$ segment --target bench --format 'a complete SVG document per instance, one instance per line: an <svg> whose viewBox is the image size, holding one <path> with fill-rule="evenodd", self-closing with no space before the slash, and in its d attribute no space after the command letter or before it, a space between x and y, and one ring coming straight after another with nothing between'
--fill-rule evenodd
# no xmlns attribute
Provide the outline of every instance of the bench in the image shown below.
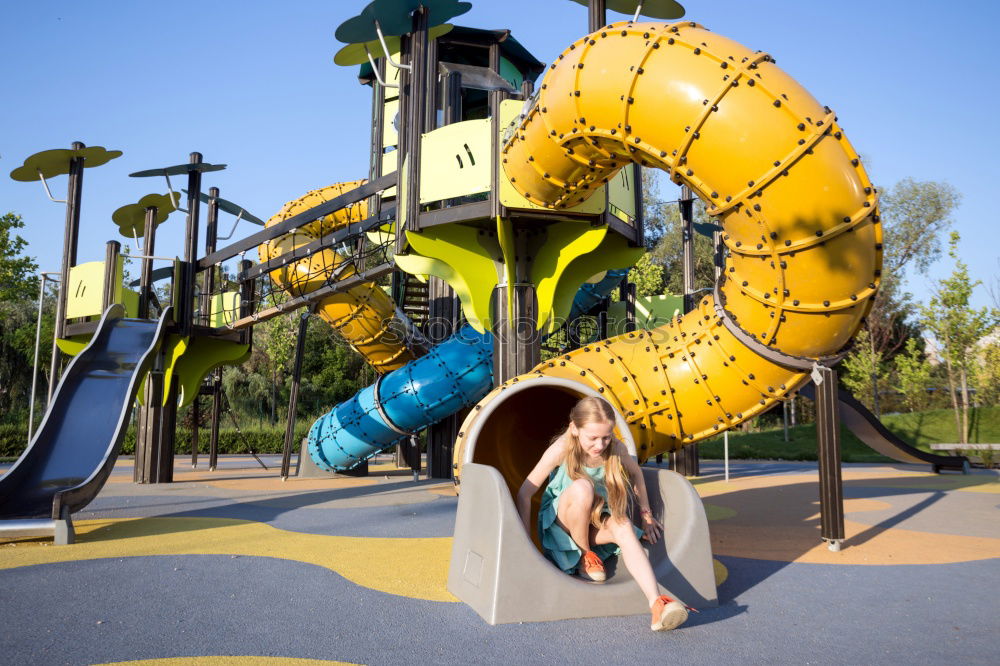
<svg viewBox="0 0 1000 666"><path fill-rule="evenodd" d="M987 457L991 459L991 466L1000 461L1000 456L992 454L994 452L1000 452L1000 443L969 443L965 444L957 443L938 443L929 445L933 451L947 451L955 455L964 455L969 458L970 463L977 462L981 464L985 464L982 456L973 455L978 451L987 451L991 452Z"/></svg>

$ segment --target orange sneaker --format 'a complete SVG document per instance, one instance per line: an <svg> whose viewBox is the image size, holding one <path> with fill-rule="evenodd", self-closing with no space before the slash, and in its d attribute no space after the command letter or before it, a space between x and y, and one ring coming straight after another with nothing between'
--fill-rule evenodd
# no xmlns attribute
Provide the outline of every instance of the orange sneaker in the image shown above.
<svg viewBox="0 0 1000 666"><path fill-rule="evenodd" d="M688 610L683 604L662 594L654 603L651 609L652 613L651 628L654 631L661 631L674 629L684 623L688 617Z"/></svg>
<svg viewBox="0 0 1000 666"><path fill-rule="evenodd" d="M604 582L606 578L605 570L601 559L595 552L587 550L584 554L579 565L578 571L578 575L585 579L596 582Z"/></svg>

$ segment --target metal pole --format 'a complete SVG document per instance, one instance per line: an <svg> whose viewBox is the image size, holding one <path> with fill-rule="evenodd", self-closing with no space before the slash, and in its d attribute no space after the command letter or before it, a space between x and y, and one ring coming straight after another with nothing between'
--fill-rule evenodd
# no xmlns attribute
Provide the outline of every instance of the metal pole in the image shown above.
<svg viewBox="0 0 1000 666"><path fill-rule="evenodd" d="M213 400L211 422L211 429L209 453L209 467L210 471L214 471L217 465L219 432L219 424L221 413L221 393L222 369L216 369L214 373L213 382Z"/></svg>
<svg viewBox="0 0 1000 666"><path fill-rule="evenodd" d="M636 330L636 317L635 313L636 297L637 292L635 283L629 282L625 282L622 287L622 290L625 303L626 323L626 332L632 332Z"/></svg>
<svg viewBox="0 0 1000 666"><path fill-rule="evenodd" d="M725 479L728 482L730 478L729 457L729 443L728 430L724 432L724 457Z"/></svg>
<svg viewBox="0 0 1000 666"><path fill-rule="evenodd" d="M104 280L101 311L104 312L116 301L118 293L118 260L121 246L118 241L108 241L106 245L106 250Z"/></svg>
<svg viewBox="0 0 1000 666"><path fill-rule="evenodd" d="M830 368L821 367L817 370L821 376L821 381L816 382L816 420L820 485L821 523L821 539L826 542L831 551L839 551L844 538L843 486L842 481L839 404L836 371Z"/></svg>
<svg viewBox="0 0 1000 666"><path fill-rule="evenodd" d="M49 391L50 401L59 377L60 360L60 351L55 340L64 338L66 313L70 278L70 269L76 264L84 165L85 158L77 156L70 159L66 211L66 218L60 284L57 301ZM74 142L70 149L77 151L87 147L81 142Z"/></svg>
<svg viewBox="0 0 1000 666"><path fill-rule="evenodd" d="M695 269L695 252L694 245L695 239L693 221L693 195L690 187L684 185L681 189L679 204L681 218L682 242L682 269L684 312L687 313L694 309L695 301L694 295Z"/></svg>
<svg viewBox="0 0 1000 666"><path fill-rule="evenodd" d="M789 405L787 401L782 401L783 430L784 438L785 443L790 441L789 434Z"/></svg>
<svg viewBox="0 0 1000 666"><path fill-rule="evenodd" d="M606 0L589 0L588 9L588 18L589 32L594 32L599 30L607 24L606 11Z"/></svg>
<svg viewBox="0 0 1000 666"><path fill-rule="evenodd" d="M188 173L188 190L187 207L188 211L185 235L185 248L184 259L187 264L185 268L186 278L184 282L184 290L180 295L181 310L179 324L183 335L189 335L193 324L193 305L195 283L197 271L197 248L199 233L200 196L202 175L199 169L191 169ZM203 159L201 154L193 151L189 156L189 165L200 165Z"/></svg>
<svg viewBox="0 0 1000 666"><path fill-rule="evenodd" d="M213 187L209 189L209 201L207 207L205 250L206 257L215 252L217 240L217 229L219 210L218 198L219 194L219 188ZM201 313L200 318L204 325L211 326L212 301L214 296L216 267L213 266L204 271L201 303L200 307Z"/></svg>
<svg viewBox="0 0 1000 666"><path fill-rule="evenodd" d="M290 463L294 437L294 432L297 414L297 406L303 359L310 312L303 312L300 317L293 370L287 417L281 468L281 480L286 480L289 475Z"/></svg>
<svg viewBox="0 0 1000 666"><path fill-rule="evenodd" d="M141 319L150 319L150 309L152 289L153 256L155 252L155 237L156 219L158 211L158 207L152 206L145 209L144 234L143 241L144 249L140 272L139 306L137 316Z"/></svg>
<svg viewBox="0 0 1000 666"><path fill-rule="evenodd" d="M47 273L42 272L41 277L36 325L36 330L31 392L29 403L29 414L28 443L30 444L34 431L33 424L38 371L38 365L40 349L40 344L44 293L47 279Z"/></svg>
<svg viewBox="0 0 1000 666"><path fill-rule="evenodd" d="M197 468L199 448L200 409L199 411L200 385L196 394L191 406L192 414L191 447L191 465L193 469Z"/></svg>

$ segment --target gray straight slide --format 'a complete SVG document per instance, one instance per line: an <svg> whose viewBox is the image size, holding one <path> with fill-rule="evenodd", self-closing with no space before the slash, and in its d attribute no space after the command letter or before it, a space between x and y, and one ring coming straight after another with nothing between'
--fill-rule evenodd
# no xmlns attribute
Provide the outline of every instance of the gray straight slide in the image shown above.
<svg viewBox="0 0 1000 666"><path fill-rule="evenodd" d="M648 613L647 601L619 558L610 562L607 582L598 584L568 575L547 560L535 546L523 526L503 476L491 465L467 463L463 469L447 589L491 624L529 622ZM642 468L652 511L664 526L664 538L654 545L645 544L662 593L698 609L718 604L707 518L699 495L685 478L672 471Z"/></svg>
<svg viewBox="0 0 1000 666"><path fill-rule="evenodd" d="M847 391L840 388L838 397L839 401L841 421L860 440L878 453L903 463L918 463L931 464L934 472L938 473L943 469L957 470L968 474L969 466L968 459L963 456L947 456L934 454L920 450L901 439L893 433L870 411ZM815 400L815 386L811 382L798 391L811 400Z"/></svg>
<svg viewBox="0 0 1000 666"><path fill-rule="evenodd" d="M53 535L57 544L73 543L74 536L70 514L84 508L98 493L112 471L130 419L131 409L142 379L151 365L166 325L173 313L168 307L159 320L124 319L124 308L117 304L107 308L90 342L69 364L53 396L42 422L28 447L6 474L0 478L0 537Z"/></svg>

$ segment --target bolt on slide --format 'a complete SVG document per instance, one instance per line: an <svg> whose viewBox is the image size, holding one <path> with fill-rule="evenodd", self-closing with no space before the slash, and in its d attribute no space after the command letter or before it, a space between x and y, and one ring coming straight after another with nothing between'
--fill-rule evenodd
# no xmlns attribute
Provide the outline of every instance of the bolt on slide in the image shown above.
<svg viewBox="0 0 1000 666"><path fill-rule="evenodd" d="M843 350L869 311L881 276L882 238L875 191L832 111L820 104L764 53L752 51L693 22L669 23L614 23L571 44L550 67L531 106L502 151L502 166L514 186L532 202L556 210L584 201L627 163L664 169L675 183L690 185L721 224L728 257L714 295L701 299L696 309L656 329L613 337L551 360L491 391L464 422L455 451L457 470L467 461L495 465L515 491L548 440L533 441L521 428L555 433L575 398L591 394L606 397L628 422L640 461L716 434L764 411L808 380L812 366ZM520 449L517 455L503 451L514 441ZM532 405L530 419L516 418Z"/></svg>

